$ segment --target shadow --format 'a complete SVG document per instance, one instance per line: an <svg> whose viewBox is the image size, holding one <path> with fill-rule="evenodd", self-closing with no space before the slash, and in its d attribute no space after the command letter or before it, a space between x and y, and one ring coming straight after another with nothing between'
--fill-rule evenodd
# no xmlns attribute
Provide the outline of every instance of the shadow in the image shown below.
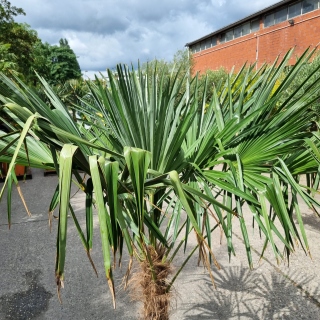
<svg viewBox="0 0 320 320"><path fill-rule="evenodd" d="M293 273L287 276L274 270L269 270L267 273L263 274L255 270L251 271L246 268L238 267L228 267L214 273L217 289L214 289L210 280L206 280L197 291L196 294L200 296L203 303L195 304L189 307L184 313L186 319L192 319L196 320L207 319L250 319L254 320L267 319L294 319L298 314L309 317L311 319L315 317L309 315L314 311L319 313L319 303L314 297L312 300L312 294L306 295L302 288L306 286L313 281L312 277L307 278L296 273Z"/></svg>
<svg viewBox="0 0 320 320"><path fill-rule="evenodd" d="M318 231L320 228L320 218L318 217L314 214L309 214L311 215L304 215L303 218L303 222L306 226L307 225L313 229Z"/></svg>
<svg viewBox="0 0 320 320"><path fill-rule="evenodd" d="M22 291L12 294L7 294L0 297L0 315L1 319L5 319L24 320L34 319L47 311L49 304L49 300L53 295L44 288L39 281L39 277L41 274L41 270L34 270L32 271L26 272L25 276L28 289L24 291Z"/></svg>

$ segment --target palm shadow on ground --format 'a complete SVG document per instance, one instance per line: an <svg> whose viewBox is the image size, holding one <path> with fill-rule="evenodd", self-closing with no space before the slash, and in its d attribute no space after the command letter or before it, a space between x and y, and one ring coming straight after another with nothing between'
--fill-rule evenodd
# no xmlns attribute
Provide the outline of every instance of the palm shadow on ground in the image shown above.
<svg viewBox="0 0 320 320"><path fill-rule="evenodd" d="M320 221L319 217L313 214L309 214L304 216L303 219L304 224L308 226L314 230L318 231L320 227Z"/></svg>
<svg viewBox="0 0 320 320"><path fill-rule="evenodd" d="M315 313L320 311L315 299L308 298L299 288L306 286L312 281L311 277L306 278L293 273L288 277L298 279L299 285L294 285L282 274L272 270L270 275L262 274L259 270L251 271L247 268L243 267L227 267L215 273L216 290L212 285L210 280L205 281L205 284L198 287L196 294L202 297L203 303L194 304L185 311L185 319L191 320L212 319L250 319L254 320L263 319L303 319L306 310L310 311L310 307L315 309Z"/></svg>

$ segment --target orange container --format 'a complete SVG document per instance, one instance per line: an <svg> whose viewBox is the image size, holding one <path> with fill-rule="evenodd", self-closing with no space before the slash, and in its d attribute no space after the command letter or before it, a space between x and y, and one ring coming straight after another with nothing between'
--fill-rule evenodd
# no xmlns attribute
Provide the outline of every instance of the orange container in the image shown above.
<svg viewBox="0 0 320 320"><path fill-rule="evenodd" d="M23 176L25 172L25 166L20 165L16 165L15 168L15 173L17 177L19 176ZM1 171L3 177L5 177L7 173L8 168L8 164L6 163L0 163Z"/></svg>
<svg viewBox="0 0 320 320"><path fill-rule="evenodd" d="M15 168L15 173L17 177L19 176L23 176L25 172L25 166L20 165L16 165Z"/></svg>

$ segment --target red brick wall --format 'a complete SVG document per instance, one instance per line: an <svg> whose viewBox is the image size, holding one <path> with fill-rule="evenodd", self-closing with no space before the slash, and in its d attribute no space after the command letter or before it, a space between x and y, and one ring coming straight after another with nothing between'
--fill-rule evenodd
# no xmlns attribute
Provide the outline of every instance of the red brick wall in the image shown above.
<svg viewBox="0 0 320 320"><path fill-rule="evenodd" d="M260 23L260 30L250 34L222 44L219 44L209 49L193 54L194 62L194 72L204 73L207 69L216 70L222 67L229 71L234 67L237 71L245 62L253 63L257 60L258 67L265 62L270 63L274 62L277 56L283 57L286 52L293 47L295 47L294 55L289 62L294 63L295 57L301 55L308 46L314 47L320 44L320 9L308 13L294 18L294 25L290 26L287 20L270 27L264 28L262 19Z"/></svg>

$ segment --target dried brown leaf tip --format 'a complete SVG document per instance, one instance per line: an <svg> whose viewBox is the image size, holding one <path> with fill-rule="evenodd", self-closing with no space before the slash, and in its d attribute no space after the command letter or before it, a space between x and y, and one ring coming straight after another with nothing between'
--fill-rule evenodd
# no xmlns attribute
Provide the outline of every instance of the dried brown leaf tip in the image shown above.
<svg viewBox="0 0 320 320"><path fill-rule="evenodd" d="M31 217L31 213L28 208L25 200L20 187L17 183L16 187L22 202L24 206L26 211L27 211L28 216Z"/></svg>
<svg viewBox="0 0 320 320"><path fill-rule="evenodd" d="M108 280L108 283L110 291L112 296L113 304L114 309L116 309L115 291L114 284L113 280L110 278L106 279Z"/></svg>
<svg viewBox="0 0 320 320"><path fill-rule="evenodd" d="M91 251L86 250L87 255L90 262L92 266L97 277L98 277L98 273L92 258L90 252Z"/></svg>
<svg viewBox="0 0 320 320"><path fill-rule="evenodd" d="M50 232L52 231L52 223L53 215L53 211L49 211L48 214L48 221Z"/></svg>
<svg viewBox="0 0 320 320"><path fill-rule="evenodd" d="M60 292L61 288L64 288L64 284L63 277L59 275L56 275L56 276L57 292L59 301L62 305L62 301Z"/></svg>
<svg viewBox="0 0 320 320"><path fill-rule="evenodd" d="M124 288L126 289L128 285L128 281L130 276L133 263L133 257L131 256L129 263L128 268L124 277Z"/></svg>

